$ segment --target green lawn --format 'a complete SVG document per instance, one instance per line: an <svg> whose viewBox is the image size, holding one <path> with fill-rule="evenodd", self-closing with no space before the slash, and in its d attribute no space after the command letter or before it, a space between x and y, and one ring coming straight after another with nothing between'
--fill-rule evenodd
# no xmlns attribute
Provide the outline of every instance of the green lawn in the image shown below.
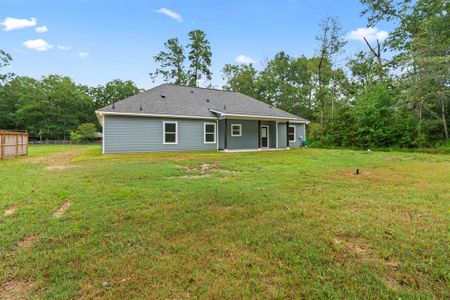
<svg viewBox="0 0 450 300"><path fill-rule="evenodd" d="M0 161L0 298L19 296L38 298L109 298L114 299L149 298L361 298L449 298L450 270L449 223L450 201L450 156L413 153L387 153L316 149L244 153L180 153L101 156L100 146L36 146L30 148L30 157ZM59 218L52 215L63 203ZM357 167L362 174L355 175Z"/></svg>

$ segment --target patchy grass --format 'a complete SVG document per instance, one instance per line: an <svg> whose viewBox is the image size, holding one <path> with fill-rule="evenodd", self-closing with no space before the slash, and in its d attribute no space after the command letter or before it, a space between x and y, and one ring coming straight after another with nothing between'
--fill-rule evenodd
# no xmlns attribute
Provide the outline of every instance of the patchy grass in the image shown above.
<svg viewBox="0 0 450 300"><path fill-rule="evenodd" d="M315 298L449 298L450 273L449 268L450 156L415 153L377 152L314 149L247 153L177 153L122 155L100 155L100 147L38 146L30 148L30 157L0 162L0 295L30 295L40 298ZM355 175L357 167L362 174Z"/></svg>

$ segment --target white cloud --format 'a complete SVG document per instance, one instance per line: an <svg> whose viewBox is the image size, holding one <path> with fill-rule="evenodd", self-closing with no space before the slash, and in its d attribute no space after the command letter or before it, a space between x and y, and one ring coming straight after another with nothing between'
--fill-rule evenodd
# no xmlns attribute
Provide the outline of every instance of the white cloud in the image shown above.
<svg viewBox="0 0 450 300"><path fill-rule="evenodd" d="M42 25L44 26L37 27L36 26L35 31L39 33L44 33L48 31L48 29L46 25Z"/></svg>
<svg viewBox="0 0 450 300"><path fill-rule="evenodd" d="M59 50L63 51L67 51L71 49L71 47L69 46L58 45L57 48Z"/></svg>
<svg viewBox="0 0 450 300"><path fill-rule="evenodd" d="M183 20L180 14L177 13L166 8L162 8L154 11L157 13L163 14L177 21L178 22L182 22Z"/></svg>
<svg viewBox="0 0 450 300"><path fill-rule="evenodd" d="M28 40L23 43L24 46L30 49L32 49L38 51L46 51L52 48L53 48L53 46L49 44L49 43L42 39L37 39L33 40Z"/></svg>
<svg viewBox="0 0 450 300"><path fill-rule="evenodd" d="M9 31L28 27L32 27L36 26L36 18L24 19L20 19L9 17L8 17L0 24L4 26L4 31Z"/></svg>
<svg viewBox="0 0 450 300"><path fill-rule="evenodd" d="M347 32L346 39L349 40L353 40L364 41L364 37L370 42L372 42L378 39L380 42L385 40L388 37L389 33L385 31L379 29L375 27L369 27L367 28L359 28L348 33Z"/></svg>
<svg viewBox="0 0 450 300"><path fill-rule="evenodd" d="M85 52L79 52L80 59L81 58L85 58L89 56L89 53Z"/></svg>
<svg viewBox="0 0 450 300"><path fill-rule="evenodd" d="M237 62L243 64L251 64L255 63L255 60L252 58L248 56L244 55L240 54L242 55L237 56L236 59Z"/></svg>

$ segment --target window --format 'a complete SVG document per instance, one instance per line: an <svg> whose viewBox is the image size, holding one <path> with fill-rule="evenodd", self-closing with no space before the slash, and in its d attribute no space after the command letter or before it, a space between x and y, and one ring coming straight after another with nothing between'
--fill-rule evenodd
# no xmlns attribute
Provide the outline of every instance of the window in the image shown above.
<svg viewBox="0 0 450 300"><path fill-rule="evenodd" d="M178 124L177 122L173 122L163 121L163 143L166 144L177 144L177 130Z"/></svg>
<svg viewBox="0 0 450 300"><path fill-rule="evenodd" d="M216 143L216 123L204 123L204 143Z"/></svg>
<svg viewBox="0 0 450 300"><path fill-rule="evenodd" d="M231 127L231 136L235 136L238 137L242 136L242 125L240 124L232 124Z"/></svg>
<svg viewBox="0 0 450 300"><path fill-rule="evenodd" d="M289 142L296 142L296 129L295 125L291 125L290 124L288 133L289 135Z"/></svg>

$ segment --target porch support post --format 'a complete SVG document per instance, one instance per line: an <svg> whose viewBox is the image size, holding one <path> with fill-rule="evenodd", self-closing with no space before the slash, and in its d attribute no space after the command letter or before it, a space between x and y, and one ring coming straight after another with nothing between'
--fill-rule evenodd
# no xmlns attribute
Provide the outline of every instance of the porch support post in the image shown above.
<svg viewBox="0 0 450 300"><path fill-rule="evenodd" d="M261 120L258 120L258 136L257 134L258 138L258 148L261 148Z"/></svg>
<svg viewBox="0 0 450 300"><path fill-rule="evenodd" d="M228 124L227 119L224 119L224 150L227 150L228 146L227 148L228 145L227 144L227 138Z"/></svg>
<svg viewBox="0 0 450 300"><path fill-rule="evenodd" d="M276 128L275 126L276 130L276 148L279 148L278 132L278 121L274 122L276 123Z"/></svg>
<svg viewBox="0 0 450 300"><path fill-rule="evenodd" d="M286 122L286 143L288 149L289 147L289 122Z"/></svg>

